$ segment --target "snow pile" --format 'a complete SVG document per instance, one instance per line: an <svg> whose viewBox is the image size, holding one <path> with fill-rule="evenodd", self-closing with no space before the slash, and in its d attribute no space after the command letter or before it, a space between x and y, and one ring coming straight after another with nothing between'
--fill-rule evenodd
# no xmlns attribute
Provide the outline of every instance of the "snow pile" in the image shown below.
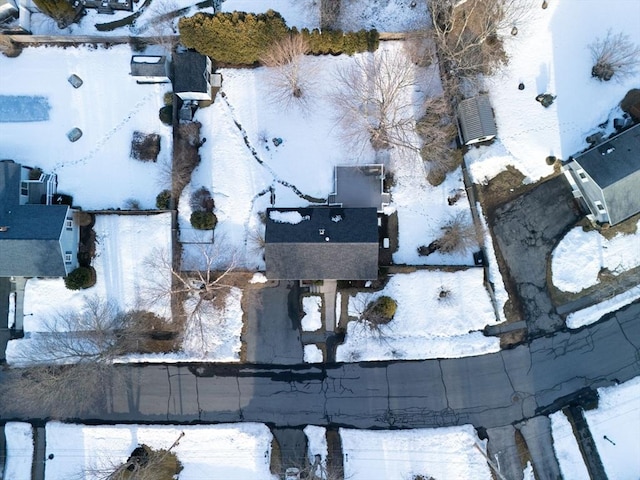
<svg viewBox="0 0 640 480"><path fill-rule="evenodd" d="M498 140L491 145L471 149L466 158L475 181L479 183L494 176L509 163L525 174L526 182L533 182L552 173L554 169L544 161L551 154L563 160L587 147L585 137L597 130L597 126L607 119L629 89L637 86L637 75L608 82L601 82L591 77L592 63L588 45L598 38L603 38L608 30L629 34L633 44L640 44L640 31L637 27L637 20L640 16L640 3L621 0L602 2L598 0L585 0L578 2L549 2L549 7L543 11L537 3L524 21L518 23L518 36L511 36L507 30L503 37L509 64L502 72L486 80L485 87L489 90L498 128ZM534 100L540 93L550 93L558 97L548 109ZM572 33L568 36L565 31L570 24ZM524 90L517 89L520 83L524 83Z"/></svg>
<svg viewBox="0 0 640 480"><path fill-rule="evenodd" d="M372 294L359 293L349 299L349 315L359 317L370 302L383 295L391 297L397 302L397 312L389 324L379 326L379 331L372 330L363 321L348 322L345 341L337 350L337 361L358 361L404 359L450 358L483 354L499 351L499 339L495 337L485 337L480 330L497 322L488 294L483 284L483 270L478 268L453 272L420 270L414 273L393 275L383 290Z"/></svg>
<svg viewBox="0 0 640 480"><path fill-rule="evenodd" d="M317 345L313 344L304 345L304 361L307 363L322 363L324 360L323 352Z"/></svg>
<svg viewBox="0 0 640 480"><path fill-rule="evenodd" d="M640 265L640 220L636 226L636 234L618 235L609 241L597 231L586 232L580 227L576 227L569 231L556 247L552 257L552 277L554 286L564 291L576 293L600 282L598 276L603 269L607 269L612 274L617 275Z"/></svg>
<svg viewBox="0 0 640 480"><path fill-rule="evenodd" d="M328 448L326 438L326 429L323 427L309 425L304 428L304 432L307 438L307 446L308 458L311 465L314 464L316 455L320 455L320 465L317 467L326 467L326 461L328 453ZM316 475L320 476L320 471L315 471Z"/></svg>
<svg viewBox="0 0 640 480"><path fill-rule="evenodd" d="M580 480L590 478L580 451L578 444L573 432L572 427L565 415L560 411L550 415L554 449L564 480Z"/></svg>
<svg viewBox="0 0 640 480"><path fill-rule="evenodd" d="M74 196L74 204L86 209L123 208L128 199L136 199L143 209L155 208L155 196L168 185L169 178L163 171L163 166L171 161L171 128L162 124L158 117L158 111L163 105L163 94L171 89L171 85L139 85L129 73L132 51L128 45L117 45L107 49L83 46L63 48L51 47L25 48L18 58L0 57L0 94L17 95L39 95L48 97L51 107L49 121L22 123L4 123L0 129L0 143L3 147L3 158L9 158L29 166L38 166L46 172L58 173L58 191ZM130 157L133 131L159 134L161 138L160 151L157 162L141 162ZM71 144L66 134L74 127L79 127L83 132L82 138ZM85 82L79 89L73 88L66 80L73 72Z"/></svg>
<svg viewBox="0 0 640 480"><path fill-rule="evenodd" d="M599 403L598 409L584 412L608 478L619 480L635 480L640 478L640 443L637 438L640 430L640 409L638 409L638 399L640 395L640 376L617 386L598 389Z"/></svg>
<svg viewBox="0 0 640 480"><path fill-rule="evenodd" d="M274 210L269 213L269 216L272 221L279 223L298 224L306 220L310 220L310 217L307 215L303 216L297 211L280 211Z"/></svg>
<svg viewBox="0 0 640 480"><path fill-rule="evenodd" d="M12 328L15 324L16 316L16 292L11 292L9 295L9 304L7 318L8 328Z"/></svg>
<svg viewBox="0 0 640 480"><path fill-rule="evenodd" d="M608 313L616 311L640 298L640 284L621 294L615 296L607 300L567 315L566 322L567 327L572 328L579 328L596 322Z"/></svg>
<svg viewBox="0 0 640 480"><path fill-rule="evenodd" d="M317 295L311 295L302 297L303 306L303 310L305 314L301 321L302 329L305 331L314 331L319 330L322 326L321 310L322 306L322 298Z"/></svg>
<svg viewBox="0 0 640 480"><path fill-rule="evenodd" d="M253 274L253 275L249 282L249 283L254 284L262 284L267 282L268 280L264 274L260 272L257 272Z"/></svg>
<svg viewBox="0 0 640 480"><path fill-rule="evenodd" d="M253 423L224 424L212 426L150 426L136 425L90 426L49 422L46 426L46 456L53 454L53 460L47 460L45 474L47 480L66 480L72 478L104 478L104 474L126 461L131 453L138 445L145 444L154 449L168 449L184 433L177 446L172 450L184 467L180 474L180 480L193 480L205 478L233 478L238 480L275 479L269 469L272 436L266 425Z"/></svg>
<svg viewBox="0 0 640 480"><path fill-rule="evenodd" d="M366 480L381 478L388 480L405 480L417 475L439 479L460 479L489 480L493 478L485 458L476 445L486 452L486 445L479 440L472 425L457 426L459 427L391 431L376 431L340 429L344 459L344 477L353 480Z"/></svg>
<svg viewBox="0 0 640 480"><path fill-rule="evenodd" d="M4 478L15 480L31 480L31 475L32 458L34 453L33 436L33 432L31 424L18 422L7 422L4 426L4 434L6 438L6 459L4 467Z"/></svg>

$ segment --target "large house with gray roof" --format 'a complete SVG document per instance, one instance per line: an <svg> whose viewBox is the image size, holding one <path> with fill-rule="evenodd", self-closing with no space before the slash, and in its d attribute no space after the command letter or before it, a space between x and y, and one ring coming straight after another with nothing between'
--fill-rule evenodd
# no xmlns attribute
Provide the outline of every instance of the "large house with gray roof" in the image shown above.
<svg viewBox="0 0 640 480"><path fill-rule="evenodd" d="M573 189L574 197L583 199L590 212L589 218L600 223L614 225L640 212L640 123L571 158L564 166L565 174Z"/></svg>
<svg viewBox="0 0 640 480"><path fill-rule="evenodd" d="M11 160L0 160L0 277L64 277L78 266L77 257L79 238L79 228L74 218L74 210L68 205L57 204L61 197L57 193L57 177L53 174L46 174L37 169L23 166Z"/></svg>
<svg viewBox="0 0 640 480"><path fill-rule="evenodd" d="M379 247L378 218L376 208L348 208L324 206L305 208L272 208L267 210L266 221L265 250L266 275L268 279L291 280L370 280L378 278L378 261Z"/></svg>

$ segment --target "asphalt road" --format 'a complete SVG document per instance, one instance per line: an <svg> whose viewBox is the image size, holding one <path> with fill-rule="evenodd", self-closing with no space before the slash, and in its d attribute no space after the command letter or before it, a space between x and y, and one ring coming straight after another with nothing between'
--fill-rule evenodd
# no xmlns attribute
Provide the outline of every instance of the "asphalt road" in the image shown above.
<svg viewBox="0 0 640 480"><path fill-rule="evenodd" d="M209 423L249 421L266 423L276 427L292 427L310 424L346 426L360 428L403 428L434 427L467 424L486 428L499 427L559 409L575 396L585 390L628 380L640 374L640 302L636 302L596 324L576 332L559 332L554 336L535 339L531 344L479 357L437 360L308 366L205 365L120 365L130 384L128 389L113 388L105 406L77 420L105 423L115 422L158 423L204 422ZM3 398L3 418L29 420L21 415L19 401ZM6 378L2 372L0 382Z"/></svg>

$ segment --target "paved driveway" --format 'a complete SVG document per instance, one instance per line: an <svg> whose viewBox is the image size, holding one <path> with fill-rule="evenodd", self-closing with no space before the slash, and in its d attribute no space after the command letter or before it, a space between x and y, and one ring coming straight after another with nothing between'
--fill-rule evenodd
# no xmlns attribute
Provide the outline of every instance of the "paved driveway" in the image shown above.
<svg viewBox="0 0 640 480"><path fill-rule="evenodd" d="M547 269L552 250L567 230L573 226L581 216L575 208L571 190L563 176L557 176L543 183L517 198L497 208L491 220L492 231L497 241L499 253L507 267L506 279L514 288L519 301L521 314L527 324L529 339L564 328L564 321L556 312L549 295L547 285Z"/></svg>

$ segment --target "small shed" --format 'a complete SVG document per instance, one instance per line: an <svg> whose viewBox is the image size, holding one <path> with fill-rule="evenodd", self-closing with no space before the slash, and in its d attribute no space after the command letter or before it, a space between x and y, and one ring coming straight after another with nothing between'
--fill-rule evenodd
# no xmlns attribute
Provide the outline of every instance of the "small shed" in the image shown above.
<svg viewBox="0 0 640 480"><path fill-rule="evenodd" d="M491 140L495 138L497 134L497 129L493 112L488 95L481 95L472 98L466 99L460 102L457 109L457 119L460 142L464 145L470 145Z"/></svg>
<svg viewBox="0 0 640 480"><path fill-rule="evenodd" d="M133 55L130 64L131 70L130 74L136 79L137 83L167 83L170 81L169 74L169 61L167 57L163 55Z"/></svg>
<svg viewBox="0 0 640 480"><path fill-rule="evenodd" d="M194 51L177 52L173 57L174 69L174 74L173 85L174 93L184 101L188 100L207 101L212 101L211 86L211 76L212 64L209 57Z"/></svg>

